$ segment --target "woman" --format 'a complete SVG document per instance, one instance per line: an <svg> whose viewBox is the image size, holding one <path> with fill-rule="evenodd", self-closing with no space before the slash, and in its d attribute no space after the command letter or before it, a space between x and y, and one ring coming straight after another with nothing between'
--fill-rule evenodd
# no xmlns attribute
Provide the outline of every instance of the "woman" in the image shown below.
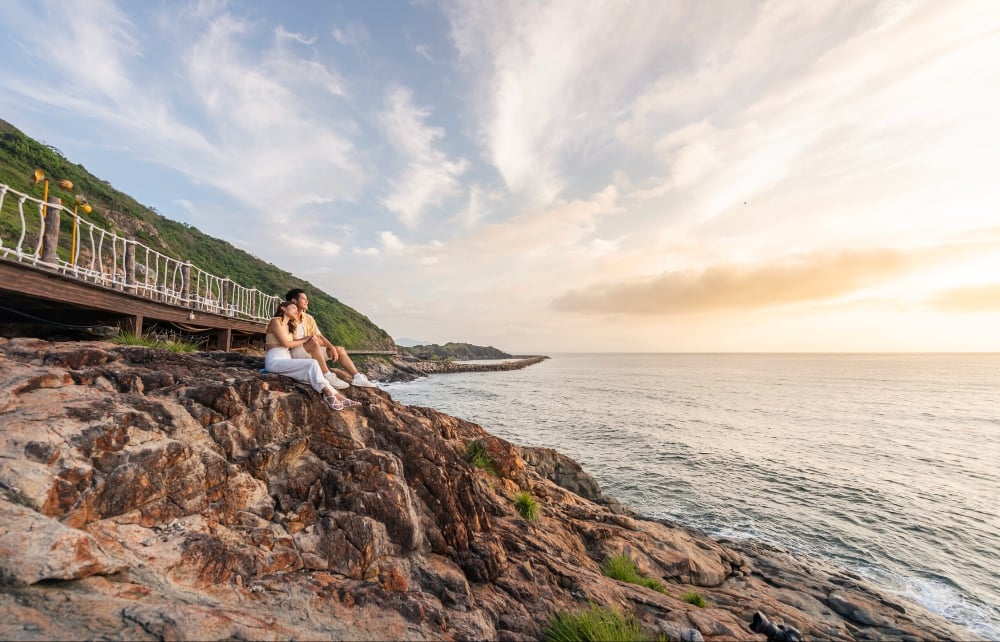
<svg viewBox="0 0 1000 642"><path fill-rule="evenodd" d="M312 359L293 359L290 354L290 349L308 344L313 341L313 337L295 338L296 320L299 314L297 305L293 302L282 302L268 325L265 337L265 345L267 349L265 356L265 369L270 372L287 376L302 382L309 383L315 390L323 395L324 401L330 408L336 411L360 405L360 403L346 398L336 392L324 375L318 363Z"/></svg>

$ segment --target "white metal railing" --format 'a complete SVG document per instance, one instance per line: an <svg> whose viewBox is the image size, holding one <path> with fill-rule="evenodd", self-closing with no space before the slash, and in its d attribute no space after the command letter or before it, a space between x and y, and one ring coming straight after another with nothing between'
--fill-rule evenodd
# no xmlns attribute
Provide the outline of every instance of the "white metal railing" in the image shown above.
<svg viewBox="0 0 1000 642"><path fill-rule="evenodd" d="M235 283L229 279L211 274L187 262L169 257L137 241L126 238L97 226L62 205L49 204L0 183L0 257L56 271L67 276L159 302L231 317L267 322L282 299Z"/></svg>

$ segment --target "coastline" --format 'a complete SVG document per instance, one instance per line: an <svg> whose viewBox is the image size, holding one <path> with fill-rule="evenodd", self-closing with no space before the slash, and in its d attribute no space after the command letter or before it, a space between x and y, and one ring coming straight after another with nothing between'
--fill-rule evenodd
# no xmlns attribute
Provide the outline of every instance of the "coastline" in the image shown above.
<svg viewBox="0 0 1000 642"><path fill-rule="evenodd" d="M997 551L996 527L988 525L989 509L979 498L988 497L998 478L987 456L998 435L976 392L997 383L996 357L983 359L912 356L752 355L554 354L552 360L529 370L498 375L460 375L385 387L400 402L430 407L489 427L492 433L517 444L551 447L577 460L611 494L650 517L674 520L720 538L750 539L778 547L794 555L818 558L874 583L893 596L904 596L989 640L997 637L996 587L990 578L990 556ZM877 389L866 384L872 379L882 382Z"/></svg>
<svg viewBox="0 0 1000 642"><path fill-rule="evenodd" d="M765 639L748 632L749 617L756 611L822 639L969 639L974 636L915 605L891 599L849 574L811 561L788 560L760 545L746 552L678 525L643 519L607 496L575 461L550 449L516 447L473 424L429 409L398 404L382 390L349 390L364 406L356 413L330 413L307 386L258 372L256 359L217 353L186 355L99 343L56 344L35 340L0 340L0 407L5 417L0 492L5 514L0 599L7 614L0 622L0 635L9 640L84 637L173 638L538 639L551 614L585 607L591 600L635 615L646 629L677 640ZM617 553L632 556L640 570L667 583L664 593L611 579L600 572L602 560ZM470 442L479 440L497 467L493 474L472 466L463 458ZM513 509L510 497L526 490L538 499L541 516L527 521ZM703 609L680 599L685 592L699 592L708 604Z"/></svg>

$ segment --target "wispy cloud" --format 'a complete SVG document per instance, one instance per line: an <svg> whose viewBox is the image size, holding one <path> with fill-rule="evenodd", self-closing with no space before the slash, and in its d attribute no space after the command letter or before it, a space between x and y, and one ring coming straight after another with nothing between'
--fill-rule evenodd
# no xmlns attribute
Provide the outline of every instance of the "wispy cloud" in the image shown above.
<svg viewBox="0 0 1000 642"><path fill-rule="evenodd" d="M353 21L342 27L334 27L331 34L333 38L338 44L352 48L360 52L370 43L370 36L368 31L362 23Z"/></svg>
<svg viewBox="0 0 1000 642"><path fill-rule="evenodd" d="M24 29L21 35L33 46L46 48L49 68L45 77L22 75L7 80L7 86L29 99L88 118L113 139L143 139L133 153L223 191L255 211L291 212L304 205L355 198L367 179L351 137L353 125L331 119L331 100L345 96L343 82L335 71L284 46L290 41L307 48L313 40L278 26L272 30L276 36L268 45L263 25L233 16L222 3L201 3L172 21L163 21L155 39L144 37L141 26L131 22L112 1L73 2L67 11L57 3L49 6L51 23L64 28L59 47L50 48L38 30ZM173 72L165 77L149 73L147 66L154 58L158 66L172 66ZM81 90L53 92L55 86L79 86ZM180 77L182 84L167 84Z"/></svg>
<svg viewBox="0 0 1000 642"><path fill-rule="evenodd" d="M939 310L947 312L964 312L968 313L981 312L1000 312L1000 283L956 288L938 293L929 300L930 305Z"/></svg>
<svg viewBox="0 0 1000 642"><path fill-rule="evenodd" d="M469 192L467 205L455 218L467 229L474 227L483 219L487 217L504 199L504 193L500 190L486 188L479 184L474 184L469 187Z"/></svg>
<svg viewBox="0 0 1000 642"><path fill-rule="evenodd" d="M865 251L822 252L764 264L742 265L716 265L700 271L669 272L648 280L599 286L583 291L570 292L554 301L554 308L567 311L609 313L629 315L665 315L724 310L760 308L786 304L833 299L883 282L920 266L923 253L908 253L882 249Z"/></svg>
<svg viewBox="0 0 1000 642"><path fill-rule="evenodd" d="M387 93L385 108L381 116L381 122L387 137L394 146L405 167L397 178L391 181L391 193L383 201L386 208L395 213L403 224L411 228L416 226L427 209L443 204L447 199L459 193L459 177L469 168L466 159L450 160L447 154L437 148L435 143L444 136L444 129L427 125L426 121L431 115L429 109L414 106L411 91L405 87L396 87Z"/></svg>
<svg viewBox="0 0 1000 642"><path fill-rule="evenodd" d="M477 90L477 111L481 124L480 136L485 152L511 190L535 195L540 203L558 196L571 179L571 167L604 147L613 137L612 126L628 100L627 96L643 79L645 64L661 58L668 46L661 29L670 22L673 3L645 3L640 12L626 3L581 2L564 0L550 3L510 2L483 5L477 2L454 2L449 9L453 41Z"/></svg>
<svg viewBox="0 0 1000 642"><path fill-rule="evenodd" d="M314 35L310 37L300 33L292 32L288 31L280 25L275 29L276 36L279 41L284 40L289 40L306 45L314 45L317 39Z"/></svg>

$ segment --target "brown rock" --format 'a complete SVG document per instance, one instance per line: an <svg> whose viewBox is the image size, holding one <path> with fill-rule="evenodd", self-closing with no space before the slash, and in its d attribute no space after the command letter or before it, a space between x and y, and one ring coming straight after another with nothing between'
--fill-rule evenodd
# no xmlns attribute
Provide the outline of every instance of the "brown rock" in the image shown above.
<svg viewBox="0 0 1000 642"><path fill-rule="evenodd" d="M127 568L125 563L106 554L92 537L85 532L66 526L31 509L0 498L0 513L3 517L0 523L0 584L15 586L28 586L44 580L68 580L79 579L98 574L114 574Z"/></svg>
<svg viewBox="0 0 1000 642"><path fill-rule="evenodd" d="M819 639L939 639L971 636L918 607L886 596L824 564L802 561L763 546L718 541L673 524L646 520L606 496L578 464L554 451L516 447L473 424L426 409L399 405L383 390L350 388L347 393L363 407L333 414L309 387L273 374L260 375L260 359L223 353L180 355L159 350L103 344L0 340L0 610L0 639L538 639L554 612L584 608L592 602L635 614L647 632L690 640L752 639L746 626L755 610ZM610 554L628 553L642 572L665 583L666 593L606 578L599 567ZM514 511L510 496L528 489L542 505L542 519L529 523ZM497 477L468 465L463 454L472 440L482 441L496 465ZM710 606L700 610L681 601L679 595L697 589Z"/></svg>

